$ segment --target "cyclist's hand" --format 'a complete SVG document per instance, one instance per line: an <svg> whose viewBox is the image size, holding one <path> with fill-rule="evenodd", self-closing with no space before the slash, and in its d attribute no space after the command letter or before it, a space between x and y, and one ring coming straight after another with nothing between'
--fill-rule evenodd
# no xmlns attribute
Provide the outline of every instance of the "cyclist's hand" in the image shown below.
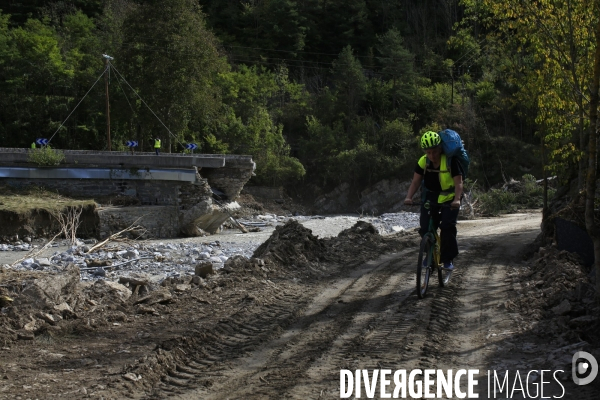
<svg viewBox="0 0 600 400"><path fill-rule="evenodd" d="M408 198L407 197L404 201L404 205L408 205L409 206L413 205L413 203L412 199Z"/></svg>
<svg viewBox="0 0 600 400"><path fill-rule="evenodd" d="M452 208L450 209L459 209L460 207L460 199L457 199L453 200L450 207Z"/></svg>

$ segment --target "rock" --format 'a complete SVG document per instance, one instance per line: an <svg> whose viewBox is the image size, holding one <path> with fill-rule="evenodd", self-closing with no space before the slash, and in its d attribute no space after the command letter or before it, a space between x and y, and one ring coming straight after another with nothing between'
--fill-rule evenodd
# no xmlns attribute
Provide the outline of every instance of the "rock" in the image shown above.
<svg viewBox="0 0 600 400"><path fill-rule="evenodd" d="M566 314L570 312L572 307L571 306L570 302L566 299L564 299L559 305L554 307L551 309L553 313L559 316L565 315Z"/></svg>
<svg viewBox="0 0 600 400"><path fill-rule="evenodd" d="M147 306L143 304L138 304L135 308L137 313L140 314L158 314L158 313L154 308Z"/></svg>
<svg viewBox="0 0 600 400"><path fill-rule="evenodd" d="M15 306L26 304L35 304L39 308L49 307L64 302L65 297L69 297L75 294L80 280L80 271L78 267L71 265L63 273L55 274L36 279L24 289L20 296L15 300Z"/></svg>
<svg viewBox="0 0 600 400"><path fill-rule="evenodd" d="M123 375L121 376L125 379L134 382L136 382L142 379L141 375L137 375L133 373L130 372Z"/></svg>
<svg viewBox="0 0 600 400"><path fill-rule="evenodd" d="M64 311L73 312L72 308L65 302L59 304L54 306L54 309L62 313Z"/></svg>
<svg viewBox="0 0 600 400"><path fill-rule="evenodd" d="M314 205L314 211L317 213L332 214L334 213L350 211L349 201L350 193L350 183L343 183L331 192L316 199Z"/></svg>
<svg viewBox="0 0 600 400"><path fill-rule="evenodd" d="M17 338L21 340L34 340L34 333L29 331L20 331L18 332L17 333Z"/></svg>
<svg viewBox="0 0 600 400"><path fill-rule="evenodd" d="M140 273L133 273L128 276L121 276L119 279L119 283L123 284L127 284L128 283L133 286L142 285L148 285L150 281L150 276L146 274Z"/></svg>
<svg viewBox="0 0 600 400"><path fill-rule="evenodd" d="M101 267L97 267L92 273L93 276L100 277L105 277L106 275L106 271Z"/></svg>
<svg viewBox="0 0 600 400"><path fill-rule="evenodd" d="M196 275L202 278L206 278L209 275L214 274L214 269L212 263L208 262L204 262L197 264L195 268L195 275Z"/></svg>
<svg viewBox="0 0 600 400"><path fill-rule="evenodd" d="M24 325L23 328L26 331L34 332L38 330L42 325L42 322L36 319L34 319Z"/></svg>
<svg viewBox="0 0 600 400"><path fill-rule="evenodd" d="M198 254L198 259L203 260L209 259L211 257L209 252L202 252Z"/></svg>
<svg viewBox="0 0 600 400"><path fill-rule="evenodd" d="M183 292L191 289L191 285L189 284L177 284L176 286L175 284L174 290L178 292Z"/></svg>
<svg viewBox="0 0 600 400"><path fill-rule="evenodd" d="M158 290L149 294L149 295L143 297L135 301L134 305L143 303L149 305L160 303L166 303L171 301L173 297L169 290L161 289L163 290Z"/></svg>
<svg viewBox="0 0 600 400"><path fill-rule="evenodd" d="M25 266L29 266L34 263L34 259L32 258L28 258L24 260L21 263L21 265Z"/></svg>
<svg viewBox="0 0 600 400"><path fill-rule="evenodd" d="M129 259L134 259L139 257L139 251L135 250L129 250L122 256Z"/></svg>
<svg viewBox="0 0 600 400"><path fill-rule="evenodd" d="M43 267L47 266L51 266L52 264L49 260L48 258L38 258L40 259L36 259L35 261L38 265Z"/></svg>
<svg viewBox="0 0 600 400"><path fill-rule="evenodd" d="M37 317L38 317L50 324L53 325L57 323L57 319L52 315L47 313L41 312L40 311L37 315Z"/></svg>
<svg viewBox="0 0 600 400"><path fill-rule="evenodd" d="M122 300L127 300L131 295L131 291L125 286L119 283L110 281L103 280L99 280L95 282L94 286L98 288L103 291L110 292Z"/></svg>

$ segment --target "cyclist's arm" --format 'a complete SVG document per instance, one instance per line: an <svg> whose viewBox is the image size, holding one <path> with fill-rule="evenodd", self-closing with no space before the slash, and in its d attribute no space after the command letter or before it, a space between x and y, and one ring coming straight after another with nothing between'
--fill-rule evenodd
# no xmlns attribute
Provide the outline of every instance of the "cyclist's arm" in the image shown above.
<svg viewBox="0 0 600 400"><path fill-rule="evenodd" d="M455 189L455 196L451 206L453 207L451 208L459 208L460 206L460 201L463 191L463 185L462 174L461 176L460 174L453 177Z"/></svg>
<svg viewBox="0 0 600 400"><path fill-rule="evenodd" d="M407 193L407 195L404 201L405 205L412 205L412 198L418 189L420 185L423 176L415 172L413 176L413 179Z"/></svg>

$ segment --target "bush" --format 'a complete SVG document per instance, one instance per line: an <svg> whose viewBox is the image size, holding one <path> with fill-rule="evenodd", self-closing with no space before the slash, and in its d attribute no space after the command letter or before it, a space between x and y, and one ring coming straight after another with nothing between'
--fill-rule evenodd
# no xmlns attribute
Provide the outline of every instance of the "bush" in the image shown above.
<svg viewBox="0 0 600 400"><path fill-rule="evenodd" d="M516 203L517 195L512 192L506 191L502 189L493 189L489 191L481 193L475 196L479 203L479 213L486 215L497 215L507 213L515 212L518 208Z"/></svg>
<svg viewBox="0 0 600 400"><path fill-rule="evenodd" d="M63 152L59 150L53 149L49 146L44 146L44 147L33 149L29 152L28 157L28 161L35 164L39 166L57 166L66 159Z"/></svg>
<svg viewBox="0 0 600 400"><path fill-rule="evenodd" d="M465 192L472 192L473 202L477 202L476 208L479 213L485 215L497 215L507 213L515 212L519 209L528 208L539 208L543 207L543 186L538 185L534 176L530 174L525 174L520 182L511 181L512 185L506 184L501 189L492 189L486 192L479 189L479 187L468 180L465 183ZM550 188L548 190L548 198L552 198L557 190Z"/></svg>

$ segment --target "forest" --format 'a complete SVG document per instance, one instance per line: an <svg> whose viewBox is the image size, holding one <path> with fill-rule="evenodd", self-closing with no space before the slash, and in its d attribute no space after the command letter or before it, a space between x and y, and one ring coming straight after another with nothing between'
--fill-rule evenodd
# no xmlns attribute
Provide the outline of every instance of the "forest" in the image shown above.
<svg viewBox="0 0 600 400"><path fill-rule="evenodd" d="M584 188L589 157L597 157L589 146L594 121L594 59L597 51L598 1L440 0L143 0L4 1L0 13L0 132L2 147L28 147L35 138L49 138L54 149L108 150L105 78L109 89L111 150L126 150L126 140L138 140L141 151L151 151L154 137L161 137L166 152L185 152L185 143L196 143L202 153L251 154L257 163L256 184L293 186L308 184L326 191L346 182L358 191L383 179L408 179L421 152L417 140L424 131L450 128L459 132L471 157L470 180L486 188L526 174L538 177L557 175L562 182L575 181L579 188Z"/></svg>

